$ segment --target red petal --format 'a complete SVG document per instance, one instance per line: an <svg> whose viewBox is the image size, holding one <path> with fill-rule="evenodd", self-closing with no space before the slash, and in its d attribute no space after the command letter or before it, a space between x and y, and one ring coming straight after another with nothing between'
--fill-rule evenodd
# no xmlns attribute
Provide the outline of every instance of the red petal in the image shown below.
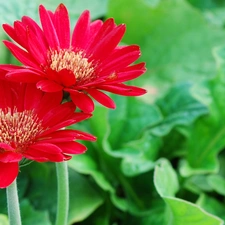
<svg viewBox="0 0 225 225"><path fill-rule="evenodd" d="M40 5L39 10L40 18L44 33L49 44L50 48L55 49L60 46L59 43L58 37L54 26L50 16L48 12L44 7L43 5Z"/></svg>
<svg viewBox="0 0 225 225"><path fill-rule="evenodd" d="M72 45L74 48L75 49L80 49L84 48L88 40L88 36L90 24L90 14L88 10L85 10L81 15L78 20L74 29L74 31L72 37Z"/></svg>
<svg viewBox="0 0 225 225"><path fill-rule="evenodd" d="M14 41L19 42L17 40L17 36L15 30L13 29L15 28L7 24L3 24L2 26L5 31Z"/></svg>
<svg viewBox="0 0 225 225"><path fill-rule="evenodd" d="M81 113L76 113L72 112L74 113L68 119L64 119L64 121L60 122L59 123L59 118L58 118L57 117L51 118L52 121L48 120L45 121L43 120L43 127L45 122L47 127L50 122L54 124L55 122L55 125L52 125L51 128L43 132L41 135L42 136L49 134L56 131L57 130L61 129L76 123L86 119L90 118L91 114ZM62 114L62 117L59 117L61 118L64 118ZM43 119L46 119L46 115L45 117Z"/></svg>
<svg viewBox="0 0 225 225"><path fill-rule="evenodd" d="M29 146L33 149L37 149L35 150L42 152L46 152L50 154L57 154L62 152L60 148L53 144L49 143L37 143L33 144L32 146Z"/></svg>
<svg viewBox="0 0 225 225"><path fill-rule="evenodd" d="M94 141L97 139L92 135L81 131L75 130L59 130L54 132L49 134L50 135L46 135L43 137L39 139L44 142L44 141L48 141L52 143L69 141L73 141L77 139L81 140L85 140Z"/></svg>
<svg viewBox="0 0 225 225"><path fill-rule="evenodd" d="M65 143L57 143L58 146L62 149L63 153L70 154L80 154L84 153L87 149L87 147L82 144L81 144L77 142L67 142Z"/></svg>
<svg viewBox="0 0 225 225"><path fill-rule="evenodd" d="M1 64L0 66L0 70L5 71L10 71L15 69L19 69L23 68L23 67L15 65L7 64Z"/></svg>
<svg viewBox="0 0 225 225"><path fill-rule="evenodd" d="M58 84L53 81L49 80L42 80L38 82L37 81L36 87L40 89L45 92L58 92L63 90L63 87L62 86Z"/></svg>
<svg viewBox="0 0 225 225"><path fill-rule="evenodd" d="M57 124L53 126L49 129L44 131L40 136L43 137L46 135L52 134L51 133L56 131L60 129L64 129L64 128L73 124L77 122L76 121L75 119L67 119L69 120L65 120L60 123Z"/></svg>
<svg viewBox="0 0 225 225"><path fill-rule="evenodd" d="M0 149L2 149L12 151L15 149L13 148L9 145L5 143L0 143ZM0 153L0 157L1 155L3 153Z"/></svg>
<svg viewBox="0 0 225 225"><path fill-rule="evenodd" d="M24 151L24 156L32 160L39 161L45 161L60 162L64 160L64 155L63 157L62 151L58 146L48 143L39 143L32 145L25 153Z"/></svg>
<svg viewBox="0 0 225 225"><path fill-rule="evenodd" d="M44 65L46 63L47 59L47 49L44 43L34 34L32 30L29 30L29 28L27 28L27 35L29 51L38 63L40 65Z"/></svg>
<svg viewBox="0 0 225 225"><path fill-rule="evenodd" d="M35 83L43 79L41 75L38 73L34 71L27 69L16 69L11 71L6 74L6 78L10 80L11 81L20 82L31 83Z"/></svg>
<svg viewBox="0 0 225 225"><path fill-rule="evenodd" d="M145 71L146 70L135 70L133 71L125 72L121 72L117 73L118 78L115 81L109 82L110 84L116 82L121 82L119 83L131 80L136 78L142 75Z"/></svg>
<svg viewBox="0 0 225 225"><path fill-rule="evenodd" d="M36 62L30 54L23 50L13 43L12 43L8 41L3 41L3 42L6 46L17 59L23 64L27 66L33 67L35 68L39 68L39 65L36 64Z"/></svg>
<svg viewBox="0 0 225 225"><path fill-rule="evenodd" d="M74 92L70 92L70 96L75 105L83 111L83 112L90 113L94 110L94 104L91 98L87 95L82 92L78 92L78 91L76 92L72 91Z"/></svg>
<svg viewBox="0 0 225 225"><path fill-rule="evenodd" d="M0 188L5 188L7 187L15 180L17 176L19 171L19 167L17 162L13 163L4 163L0 162Z"/></svg>
<svg viewBox="0 0 225 225"><path fill-rule="evenodd" d="M38 106L35 111L38 115L39 118L41 119L53 108L57 107L62 102L63 92L61 91L57 92L47 93L44 93L41 100L39 101Z"/></svg>
<svg viewBox="0 0 225 225"><path fill-rule="evenodd" d="M90 41L90 46L88 46L86 50L88 50L86 51L92 53L93 49L95 49L96 45L98 45L99 41L100 40L104 39L104 38L115 26L114 20L111 18L107 20L102 24L102 25L95 35Z"/></svg>
<svg viewBox="0 0 225 225"><path fill-rule="evenodd" d="M15 152L9 151L5 151L1 153L0 154L0 162L5 163L19 162L22 158L23 156L20 154Z"/></svg>
<svg viewBox="0 0 225 225"><path fill-rule="evenodd" d="M65 69L63 69L58 72L59 79L60 79L62 84L66 87L68 87L74 85L76 81L76 79L72 71Z"/></svg>
<svg viewBox="0 0 225 225"><path fill-rule="evenodd" d="M101 38L97 45L96 43L96 45L92 53L93 54L93 58L100 60L101 60L107 57L115 48L118 44L122 38L125 32L125 28L126 29L124 24L121 25L120 25L114 29L107 35L101 40Z"/></svg>
<svg viewBox="0 0 225 225"><path fill-rule="evenodd" d="M90 24L89 32L86 46L89 46L95 38L95 37L98 33L103 24L103 21L99 20L96 20Z"/></svg>
<svg viewBox="0 0 225 225"><path fill-rule="evenodd" d="M115 85L106 85L98 86L98 88L103 90L111 92L117 94L125 96L138 96L142 95L146 93L146 90L138 87L126 85L124 84L117 84Z"/></svg>
<svg viewBox="0 0 225 225"><path fill-rule="evenodd" d="M27 41L26 28L23 23L19 21L15 21L14 23L14 27L17 38L16 36L16 42L22 46L22 47L26 49L27 47Z"/></svg>
<svg viewBox="0 0 225 225"><path fill-rule="evenodd" d="M38 108L39 103L40 104L43 94L43 92L42 91L37 89L35 84L27 84L26 87L24 99L24 109L28 110L32 110Z"/></svg>
<svg viewBox="0 0 225 225"><path fill-rule="evenodd" d="M77 130L73 130L77 133L76 138L76 139L83 140L96 141L96 137L88 133Z"/></svg>
<svg viewBox="0 0 225 225"><path fill-rule="evenodd" d="M108 96L104 93L96 89L88 89L87 92L97 101L101 104L109 108L113 108L112 109L116 108L114 101Z"/></svg>
<svg viewBox="0 0 225 225"><path fill-rule="evenodd" d="M25 27L29 27L30 31L31 29L35 35L40 42L42 42L43 46L44 44L46 49L48 48L48 45L42 29L39 26L34 20L27 16L23 16L22 18L22 22L27 26Z"/></svg>
<svg viewBox="0 0 225 225"><path fill-rule="evenodd" d="M70 46L70 24L68 12L66 7L62 4L60 4L57 8L55 12L55 28L59 39L60 45L61 48L68 49Z"/></svg>
<svg viewBox="0 0 225 225"><path fill-rule="evenodd" d="M101 74L108 74L114 72L115 70L117 71L121 69L125 68L136 60L140 57L140 51L139 47L134 45L135 46L127 46L115 51L115 52L108 57L107 58L106 60L103 60L101 68Z"/></svg>

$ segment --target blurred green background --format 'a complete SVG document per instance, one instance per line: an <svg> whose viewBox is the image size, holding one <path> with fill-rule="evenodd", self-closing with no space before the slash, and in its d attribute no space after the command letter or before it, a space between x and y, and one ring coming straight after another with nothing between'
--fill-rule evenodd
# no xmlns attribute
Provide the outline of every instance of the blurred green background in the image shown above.
<svg viewBox="0 0 225 225"><path fill-rule="evenodd" d="M12 24L24 15L28 15L38 21L38 5L43 4L47 9L54 10L61 1L67 6L71 20L71 30L82 11L89 8L93 20L113 17L117 24L126 23L127 30L121 44L137 44L141 46L142 55L139 61L146 61L147 73L130 83L147 89L148 93L141 97L124 97L112 95L117 105L116 110L109 110L97 104L93 118L74 126L74 128L90 132L99 138L95 143L85 143L88 147L87 153L73 157L69 162L70 174L70 201L69 224L85 225L224 225L225 214L225 102L225 0L219 0L47 0L9 0L0 2L0 22ZM23 225L49 225L54 223L56 207L56 179L54 163L34 163L22 168L18 180ZM5 190L0 190L0 225L8 225ZM0 47L0 63L17 63L1 42ZM0 37L2 41L7 38L2 29L0 29Z"/></svg>

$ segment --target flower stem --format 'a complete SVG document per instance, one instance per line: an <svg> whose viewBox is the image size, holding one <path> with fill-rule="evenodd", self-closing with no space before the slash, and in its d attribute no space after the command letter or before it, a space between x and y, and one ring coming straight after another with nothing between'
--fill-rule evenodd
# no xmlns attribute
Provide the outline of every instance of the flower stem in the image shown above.
<svg viewBox="0 0 225 225"><path fill-rule="evenodd" d="M68 170L68 166L66 161L63 162L57 163L56 164L57 182L58 190L57 201L57 208L56 221L55 225L67 225L68 216L69 204L69 187Z"/></svg>
<svg viewBox="0 0 225 225"><path fill-rule="evenodd" d="M17 185L16 178L13 183L9 186L8 186L6 191L7 195L7 204L8 210L9 224L12 225L21 225L21 218L20 214L19 201L18 196Z"/></svg>

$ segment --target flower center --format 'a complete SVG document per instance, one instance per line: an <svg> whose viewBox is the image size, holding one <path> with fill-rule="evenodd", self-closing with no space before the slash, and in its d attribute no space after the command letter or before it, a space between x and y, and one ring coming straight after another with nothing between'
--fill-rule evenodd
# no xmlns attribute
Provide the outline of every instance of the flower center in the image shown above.
<svg viewBox="0 0 225 225"><path fill-rule="evenodd" d="M33 142L38 134L42 131L43 131L42 123L41 122L37 116L33 111L34 110L26 110L22 112L18 112L16 108L12 109L9 108L4 110L0 109L0 142L5 143L10 145L17 150L15 151L18 152L23 152L29 144L33 143Z"/></svg>
<svg viewBox="0 0 225 225"><path fill-rule="evenodd" d="M58 51L56 50L50 50L49 54L50 62L50 68L53 70L58 72L62 70L62 69L66 69L72 71L76 79L76 84L84 84L93 81L96 77L95 73L95 69L91 62L88 61L88 58L84 57L84 55L83 51L81 51L75 52L69 49L62 49Z"/></svg>

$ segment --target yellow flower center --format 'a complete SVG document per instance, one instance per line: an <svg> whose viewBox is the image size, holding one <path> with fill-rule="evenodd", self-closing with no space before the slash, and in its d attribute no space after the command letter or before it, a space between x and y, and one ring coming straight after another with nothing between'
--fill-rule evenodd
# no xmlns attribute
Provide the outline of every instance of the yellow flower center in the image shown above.
<svg viewBox="0 0 225 225"><path fill-rule="evenodd" d="M26 110L22 112L18 112L16 108L12 109L9 108L4 110L0 109L0 141L1 143L5 143L10 145L16 149L16 152L23 152L29 144L30 144L34 141L36 137L43 129L41 121L33 111L34 110Z"/></svg>
<svg viewBox="0 0 225 225"><path fill-rule="evenodd" d="M50 68L53 70L58 72L62 70L62 69L66 69L72 71L76 79L76 84L84 84L94 80L96 77L95 73L95 69L91 62L88 61L88 58L84 57L84 53L81 51L75 52L69 49L62 49L58 51L56 50L49 50Z"/></svg>

